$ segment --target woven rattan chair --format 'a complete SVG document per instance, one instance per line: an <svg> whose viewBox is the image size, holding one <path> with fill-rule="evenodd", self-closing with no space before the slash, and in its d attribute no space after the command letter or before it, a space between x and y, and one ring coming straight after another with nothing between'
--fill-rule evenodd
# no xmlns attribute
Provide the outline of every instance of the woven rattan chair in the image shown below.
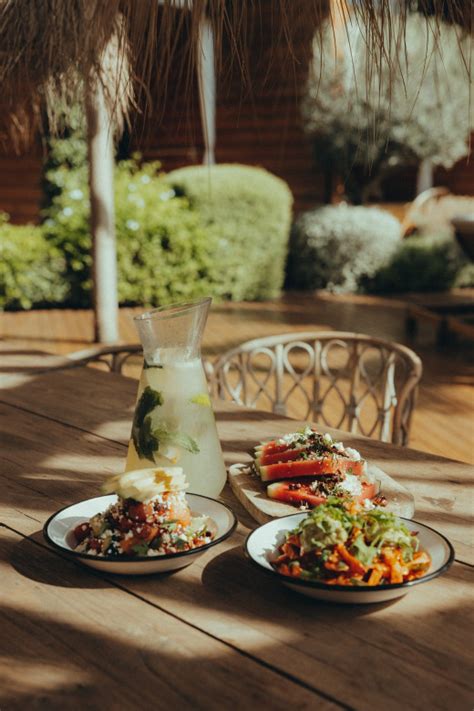
<svg viewBox="0 0 474 711"><path fill-rule="evenodd" d="M138 344L122 344L118 345L96 346L68 354L68 358L72 360L76 366L88 365L90 363L103 363L110 372L121 373L124 365L129 359L137 354L142 354L142 347Z"/></svg>
<svg viewBox="0 0 474 711"><path fill-rule="evenodd" d="M141 344L120 344L122 345L97 346L71 353L66 356L73 361L72 365L82 366L92 363L103 363L109 371L121 374L124 366L131 357L139 355L141 358L143 352ZM213 371L213 366L208 358L203 358L203 364L206 375L210 383L212 383Z"/></svg>
<svg viewBox="0 0 474 711"><path fill-rule="evenodd" d="M318 424L375 437L383 441L406 445L409 438L410 422L422 369L421 361L415 353L405 346L360 334L333 331L329 332L296 332L248 341L222 355L215 363L211 379L211 390L217 397L244 405L269 410L275 413L313 421Z"/></svg>

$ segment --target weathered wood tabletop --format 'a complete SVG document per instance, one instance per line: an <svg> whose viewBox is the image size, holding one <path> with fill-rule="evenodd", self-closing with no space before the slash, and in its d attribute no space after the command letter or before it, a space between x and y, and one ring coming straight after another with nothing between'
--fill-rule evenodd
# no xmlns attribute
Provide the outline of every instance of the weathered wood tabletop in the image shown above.
<svg viewBox="0 0 474 711"><path fill-rule="evenodd" d="M10 355L1 382L0 561L1 569L0 708L123 709L254 709L265 707L271 709L472 709L474 703L472 645L472 602L469 594L472 577L472 470L465 464L345 434L339 436L412 491L416 501L416 518L450 537L456 551L456 561L447 574L416 589L399 601L371 606L341 606L309 600L278 585L251 567L243 555L242 542L254 523L227 489L222 496L239 517L239 527L230 539L206 552L191 566L170 576L121 577L98 573L69 561L47 547L41 536L42 524L56 509L96 494L105 475L122 469L136 391L136 381L89 368L64 369L64 363L39 354L17 361ZM244 461L253 442L298 428L298 423L268 414L215 403L219 431L227 463Z"/></svg>

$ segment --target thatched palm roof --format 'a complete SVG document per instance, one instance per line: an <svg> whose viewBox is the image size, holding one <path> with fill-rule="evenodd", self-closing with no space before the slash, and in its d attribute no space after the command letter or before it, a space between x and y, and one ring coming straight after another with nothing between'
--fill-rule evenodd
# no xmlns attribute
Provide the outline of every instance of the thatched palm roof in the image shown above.
<svg viewBox="0 0 474 711"><path fill-rule="evenodd" d="M70 105L82 93L84 84L101 81L119 123L124 119L136 93L142 91L148 94L157 85L165 88L181 26L186 22L187 66L182 69L189 72L192 68L199 35L199 22L205 11L213 26L218 63L225 38L230 38L234 60L240 62L243 76L246 71L245 62L247 37L244 31L247 13L270 0L128 0L0 0L0 81L3 120L18 134L29 135L34 122L39 123L45 106L51 132L58 126L58 108ZM356 0L351 6L352 19L362 26L374 61L384 61L384 36L380 26L390 25L395 5L402 16L414 3L407 0ZM291 57L291 28L294 17L303 13L322 19L328 12L329 0L271 0L275 13L275 44L285 44ZM415 3L420 11L453 21L469 23L471 0L419 0ZM339 0L339 5L346 9L345 0ZM158 73L156 59L159 52Z"/></svg>

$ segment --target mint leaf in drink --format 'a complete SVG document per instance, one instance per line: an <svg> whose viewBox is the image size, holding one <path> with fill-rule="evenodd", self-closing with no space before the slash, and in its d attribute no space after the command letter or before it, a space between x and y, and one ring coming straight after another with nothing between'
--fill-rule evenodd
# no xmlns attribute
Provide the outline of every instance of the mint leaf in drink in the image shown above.
<svg viewBox="0 0 474 711"><path fill-rule="evenodd" d="M151 416L148 415L138 430L133 437L133 439L137 453L141 459L145 459L154 460L154 453L159 449L159 442L152 429L152 423Z"/></svg>
<svg viewBox="0 0 474 711"><path fill-rule="evenodd" d="M153 413L155 409L163 404L163 396L160 392L147 386L142 393L136 406L132 427L132 438L135 448L140 459L149 459L153 460L153 456L159 447L159 441L152 429L151 413Z"/></svg>
<svg viewBox="0 0 474 711"><path fill-rule="evenodd" d="M192 437L184 433L171 429L165 422L161 422L153 431L154 436L158 439L161 445L174 445L182 448L191 453L196 454L200 451L198 444Z"/></svg>
<svg viewBox="0 0 474 711"><path fill-rule="evenodd" d="M132 439L139 458L144 459L154 460L154 455L159 449L161 445L173 445L178 446L194 454L200 451L197 442L187 434L171 429L164 421L156 427L152 427L152 416L156 409L163 405L164 400L161 392L147 386L142 393L136 406L132 427Z"/></svg>
<svg viewBox="0 0 474 711"><path fill-rule="evenodd" d="M152 412L157 407L163 405L163 397L161 392L153 389L149 386L146 386L141 395L136 407L134 421L139 426L142 424L146 416Z"/></svg>
<svg viewBox="0 0 474 711"><path fill-rule="evenodd" d="M178 446L179 446L193 454L196 454L200 452L200 449L196 441L190 436L186 434L177 432L173 434L173 443Z"/></svg>

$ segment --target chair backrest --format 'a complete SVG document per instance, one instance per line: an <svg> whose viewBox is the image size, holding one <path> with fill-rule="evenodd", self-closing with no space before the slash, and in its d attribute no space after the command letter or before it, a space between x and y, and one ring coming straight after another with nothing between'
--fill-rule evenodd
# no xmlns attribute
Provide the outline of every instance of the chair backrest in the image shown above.
<svg viewBox="0 0 474 711"><path fill-rule="evenodd" d="M214 395L243 405L268 409L278 414L311 420L317 424L375 437L381 440L406 445L408 441L411 416L415 402L416 388L422 373L421 360L412 350L402 345L356 333L331 331L327 332L313 332L288 333L249 341L227 352L216 360L211 377L211 389Z"/></svg>
<svg viewBox="0 0 474 711"><path fill-rule="evenodd" d="M121 344L117 345L94 346L90 348L70 353L66 355L73 363L70 365L83 366L92 363L103 363L109 371L121 374L124 366L127 365L127 361L137 355L142 356L143 350L141 344ZM213 366L209 358L203 357L203 364L205 372L209 382L212 382L213 370ZM141 367L141 360L137 366ZM136 367L132 372L136 374Z"/></svg>
<svg viewBox="0 0 474 711"><path fill-rule="evenodd" d="M87 365L90 363L102 363L112 372L121 373L124 365L133 356L137 354L142 354L142 347L138 344L120 344L118 345L94 346L90 348L70 353L66 356L73 361L75 365L80 366Z"/></svg>

